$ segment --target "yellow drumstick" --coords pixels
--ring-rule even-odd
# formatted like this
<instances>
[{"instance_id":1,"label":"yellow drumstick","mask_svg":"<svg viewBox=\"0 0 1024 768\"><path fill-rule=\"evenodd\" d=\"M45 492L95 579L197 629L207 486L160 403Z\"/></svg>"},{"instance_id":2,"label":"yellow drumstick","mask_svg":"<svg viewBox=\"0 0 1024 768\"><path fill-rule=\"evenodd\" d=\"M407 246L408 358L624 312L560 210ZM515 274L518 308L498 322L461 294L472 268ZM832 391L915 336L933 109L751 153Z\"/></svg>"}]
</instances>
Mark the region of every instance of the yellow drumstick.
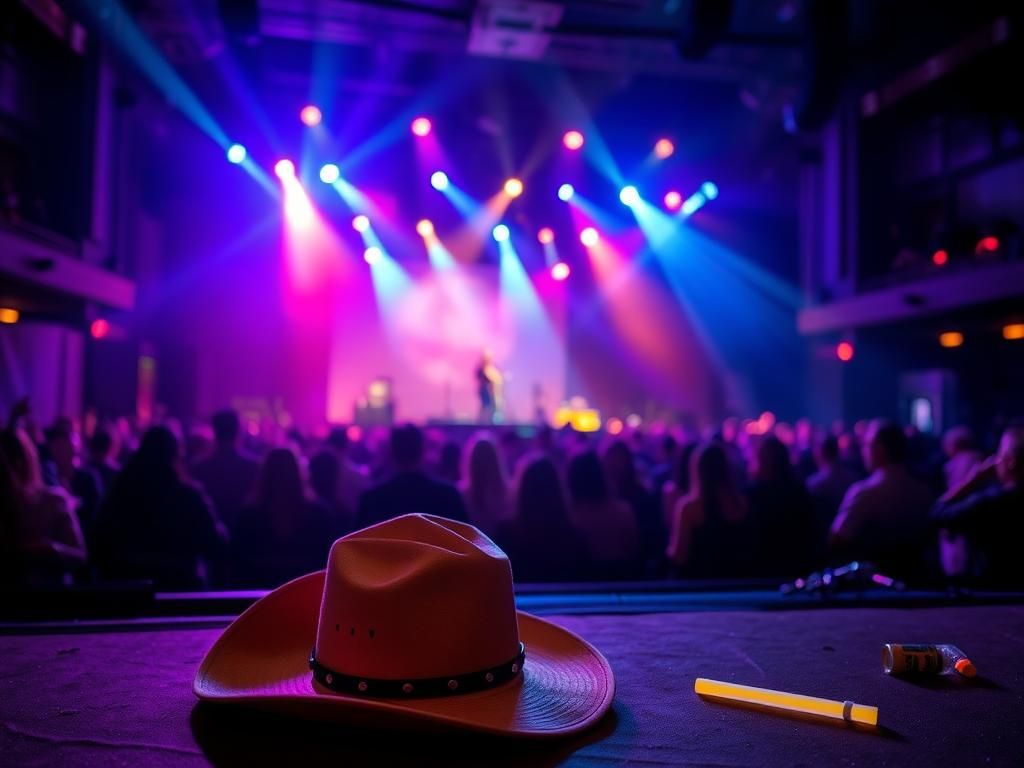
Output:
<instances>
[{"instance_id":1,"label":"yellow drumstick","mask_svg":"<svg viewBox=\"0 0 1024 768\"><path fill-rule=\"evenodd\" d=\"M848 701L838 701L701 678L696 678L694 690L699 695L749 703L870 725L877 725L878 713L877 707L858 704Z\"/></svg>"}]
</instances>

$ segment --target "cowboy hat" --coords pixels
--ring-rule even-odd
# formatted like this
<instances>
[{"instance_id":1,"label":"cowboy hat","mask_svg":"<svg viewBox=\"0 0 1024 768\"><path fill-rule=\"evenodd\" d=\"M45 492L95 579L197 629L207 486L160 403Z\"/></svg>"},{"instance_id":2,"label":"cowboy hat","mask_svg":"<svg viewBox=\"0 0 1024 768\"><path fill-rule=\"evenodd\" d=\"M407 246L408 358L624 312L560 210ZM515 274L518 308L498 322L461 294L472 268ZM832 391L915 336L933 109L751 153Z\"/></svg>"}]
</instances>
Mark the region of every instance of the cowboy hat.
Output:
<instances>
[{"instance_id":1,"label":"cowboy hat","mask_svg":"<svg viewBox=\"0 0 1024 768\"><path fill-rule=\"evenodd\" d=\"M403 516L345 536L333 543L326 570L298 578L269 593L233 621L208 652L195 676L194 692L202 700L240 703L322 719L416 727L444 726L509 735L540 737L574 733L595 724L610 707L614 691L613 671L602 654L578 636L551 623L515 610L511 568L505 554L475 527L439 517L415 514Z\"/></svg>"}]
</instances>

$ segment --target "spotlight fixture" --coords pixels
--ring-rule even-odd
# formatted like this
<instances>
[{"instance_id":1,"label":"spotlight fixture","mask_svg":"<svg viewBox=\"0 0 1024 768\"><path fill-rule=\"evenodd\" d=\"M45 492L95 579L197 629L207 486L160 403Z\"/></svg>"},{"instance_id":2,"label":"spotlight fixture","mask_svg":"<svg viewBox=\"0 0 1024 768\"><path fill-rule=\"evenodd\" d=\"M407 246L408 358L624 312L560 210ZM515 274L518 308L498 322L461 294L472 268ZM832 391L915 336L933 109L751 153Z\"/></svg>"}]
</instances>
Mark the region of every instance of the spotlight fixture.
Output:
<instances>
[{"instance_id":1,"label":"spotlight fixture","mask_svg":"<svg viewBox=\"0 0 1024 768\"><path fill-rule=\"evenodd\" d=\"M295 168L293 162L288 159L281 159L275 164L274 169L275 175L280 179L292 178L295 174Z\"/></svg>"},{"instance_id":2,"label":"spotlight fixture","mask_svg":"<svg viewBox=\"0 0 1024 768\"><path fill-rule=\"evenodd\" d=\"M701 191L707 201L716 199L719 193L719 189L715 183L710 181L706 181L701 186Z\"/></svg>"},{"instance_id":3,"label":"spotlight fixture","mask_svg":"<svg viewBox=\"0 0 1024 768\"><path fill-rule=\"evenodd\" d=\"M421 219L416 225L416 231L421 237L426 238L434 234L434 224L428 219Z\"/></svg>"},{"instance_id":4,"label":"spotlight fixture","mask_svg":"<svg viewBox=\"0 0 1024 768\"><path fill-rule=\"evenodd\" d=\"M685 200L682 204L681 209L681 213L686 216L692 215L704 205L706 201L706 197L702 192L698 191Z\"/></svg>"},{"instance_id":5,"label":"spotlight fixture","mask_svg":"<svg viewBox=\"0 0 1024 768\"><path fill-rule=\"evenodd\" d=\"M550 272L553 279L557 281L563 281L569 277L571 271L569 266L567 263L559 261L552 265Z\"/></svg>"},{"instance_id":6,"label":"spotlight fixture","mask_svg":"<svg viewBox=\"0 0 1024 768\"><path fill-rule=\"evenodd\" d=\"M20 311L17 309L9 307L0 307L0 324L16 324L20 318Z\"/></svg>"},{"instance_id":7,"label":"spotlight fixture","mask_svg":"<svg viewBox=\"0 0 1024 768\"><path fill-rule=\"evenodd\" d=\"M640 199L639 193L636 187L631 185L623 187L620 191L619 196L620 201L625 205L630 206L635 205Z\"/></svg>"},{"instance_id":8,"label":"spotlight fixture","mask_svg":"<svg viewBox=\"0 0 1024 768\"><path fill-rule=\"evenodd\" d=\"M496 242L504 242L508 240L510 236L509 228L503 224L497 224L492 231L492 236Z\"/></svg>"},{"instance_id":9,"label":"spotlight fixture","mask_svg":"<svg viewBox=\"0 0 1024 768\"><path fill-rule=\"evenodd\" d=\"M410 127L413 134L421 138L429 135L432 129L432 123L427 117L421 116L413 120Z\"/></svg>"},{"instance_id":10,"label":"spotlight fixture","mask_svg":"<svg viewBox=\"0 0 1024 768\"><path fill-rule=\"evenodd\" d=\"M666 209L673 211L678 210L682 203L682 198L680 193L675 190L671 190L665 194L663 201Z\"/></svg>"},{"instance_id":11,"label":"spotlight fixture","mask_svg":"<svg viewBox=\"0 0 1024 768\"><path fill-rule=\"evenodd\" d=\"M569 130L563 136L563 144L566 149L573 151L579 150L584 145L584 137L578 130Z\"/></svg>"},{"instance_id":12,"label":"spotlight fixture","mask_svg":"<svg viewBox=\"0 0 1024 768\"><path fill-rule=\"evenodd\" d=\"M443 191L448 188L450 182L446 173L442 171L436 171L431 175L430 180L431 186L438 191Z\"/></svg>"},{"instance_id":13,"label":"spotlight fixture","mask_svg":"<svg viewBox=\"0 0 1024 768\"><path fill-rule=\"evenodd\" d=\"M523 193L523 184L520 179L513 177L506 180L503 187L505 194L512 198L517 198Z\"/></svg>"},{"instance_id":14,"label":"spotlight fixture","mask_svg":"<svg viewBox=\"0 0 1024 768\"><path fill-rule=\"evenodd\" d=\"M329 163L322 166L319 173L319 177L321 181L327 184L332 184L340 178L340 168L335 164Z\"/></svg>"},{"instance_id":15,"label":"spotlight fixture","mask_svg":"<svg viewBox=\"0 0 1024 768\"><path fill-rule=\"evenodd\" d=\"M564 202L568 202L573 197L575 193L574 187L568 183L564 183L559 187L557 192L558 198Z\"/></svg>"},{"instance_id":16,"label":"spotlight fixture","mask_svg":"<svg viewBox=\"0 0 1024 768\"><path fill-rule=\"evenodd\" d=\"M366 231L370 226L370 222L367 216L362 214L359 214L352 219L352 226L354 230L361 233Z\"/></svg>"},{"instance_id":17,"label":"spotlight fixture","mask_svg":"<svg viewBox=\"0 0 1024 768\"><path fill-rule=\"evenodd\" d=\"M932 255L932 261L935 266L943 266L947 264L949 260L949 255L947 250L943 249L937 249Z\"/></svg>"},{"instance_id":18,"label":"spotlight fixture","mask_svg":"<svg viewBox=\"0 0 1024 768\"><path fill-rule=\"evenodd\" d=\"M363 257L365 262L372 265L380 261L383 256L382 250L376 246L369 246L364 251Z\"/></svg>"},{"instance_id":19,"label":"spotlight fixture","mask_svg":"<svg viewBox=\"0 0 1024 768\"><path fill-rule=\"evenodd\" d=\"M226 154L228 161L234 164L240 164L246 159L247 151L245 147L238 143L233 143L227 149Z\"/></svg>"},{"instance_id":20,"label":"spotlight fixture","mask_svg":"<svg viewBox=\"0 0 1024 768\"><path fill-rule=\"evenodd\" d=\"M322 114L320 109L314 105L306 105L300 112L300 118L303 124L309 127L313 127L319 125L322 119Z\"/></svg>"},{"instance_id":21,"label":"spotlight fixture","mask_svg":"<svg viewBox=\"0 0 1024 768\"><path fill-rule=\"evenodd\" d=\"M852 360L854 356L854 348L853 344L847 341L841 341L836 345L835 352L837 358L843 362L848 362Z\"/></svg>"},{"instance_id":22,"label":"spotlight fixture","mask_svg":"<svg viewBox=\"0 0 1024 768\"><path fill-rule=\"evenodd\" d=\"M597 230L593 227L585 227L580 233L580 241L584 246L589 248L594 246L598 243L600 238Z\"/></svg>"},{"instance_id":23,"label":"spotlight fixture","mask_svg":"<svg viewBox=\"0 0 1024 768\"><path fill-rule=\"evenodd\" d=\"M543 227L538 232L537 238L540 243L544 245L551 244L554 240L554 231L549 227Z\"/></svg>"},{"instance_id":24,"label":"spotlight fixture","mask_svg":"<svg viewBox=\"0 0 1024 768\"><path fill-rule=\"evenodd\" d=\"M656 143L654 147L654 151L656 158L664 160L671 156L674 152L675 148L673 142L667 138L661 138Z\"/></svg>"}]
</instances>

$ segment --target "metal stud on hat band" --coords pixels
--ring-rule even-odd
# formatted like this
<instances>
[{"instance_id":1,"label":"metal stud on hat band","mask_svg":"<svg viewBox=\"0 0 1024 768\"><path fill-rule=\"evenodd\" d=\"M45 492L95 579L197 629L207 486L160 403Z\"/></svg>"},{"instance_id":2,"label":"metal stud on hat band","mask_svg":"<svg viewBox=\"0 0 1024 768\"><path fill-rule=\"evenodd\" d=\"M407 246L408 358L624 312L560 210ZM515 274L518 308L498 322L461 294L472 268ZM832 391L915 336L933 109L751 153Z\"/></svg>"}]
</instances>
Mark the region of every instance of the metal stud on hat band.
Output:
<instances>
[{"instance_id":1,"label":"metal stud on hat band","mask_svg":"<svg viewBox=\"0 0 1024 768\"><path fill-rule=\"evenodd\" d=\"M315 648L310 652L309 665L317 682L334 692L339 693L384 698L422 698L457 695L485 690L511 681L521 673L525 657L525 646L520 642L519 652L515 657L497 666L461 675L421 679L390 680L368 678L342 674L320 664L315 657Z\"/></svg>"}]
</instances>

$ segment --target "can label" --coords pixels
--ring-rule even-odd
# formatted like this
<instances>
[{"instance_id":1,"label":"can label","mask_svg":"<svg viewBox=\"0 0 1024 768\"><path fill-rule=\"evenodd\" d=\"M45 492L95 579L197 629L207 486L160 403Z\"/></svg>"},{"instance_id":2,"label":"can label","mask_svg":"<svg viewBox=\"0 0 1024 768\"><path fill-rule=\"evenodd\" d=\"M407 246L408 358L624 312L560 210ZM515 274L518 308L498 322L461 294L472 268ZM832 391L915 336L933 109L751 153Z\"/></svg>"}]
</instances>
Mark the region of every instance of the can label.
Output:
<instances>
[{"instance_id":1,"label":"can label","mask_svg":"<svg viewBox=\"0 0 1024 768\"><path fill-rule=\"evenodd\" d=\"M891 654L892 662L891 674L900 675L931 675L940 674L942 667L942 655L935 646L920 644L892 644L888 646Z\"/></svg>"}]
</instances>

